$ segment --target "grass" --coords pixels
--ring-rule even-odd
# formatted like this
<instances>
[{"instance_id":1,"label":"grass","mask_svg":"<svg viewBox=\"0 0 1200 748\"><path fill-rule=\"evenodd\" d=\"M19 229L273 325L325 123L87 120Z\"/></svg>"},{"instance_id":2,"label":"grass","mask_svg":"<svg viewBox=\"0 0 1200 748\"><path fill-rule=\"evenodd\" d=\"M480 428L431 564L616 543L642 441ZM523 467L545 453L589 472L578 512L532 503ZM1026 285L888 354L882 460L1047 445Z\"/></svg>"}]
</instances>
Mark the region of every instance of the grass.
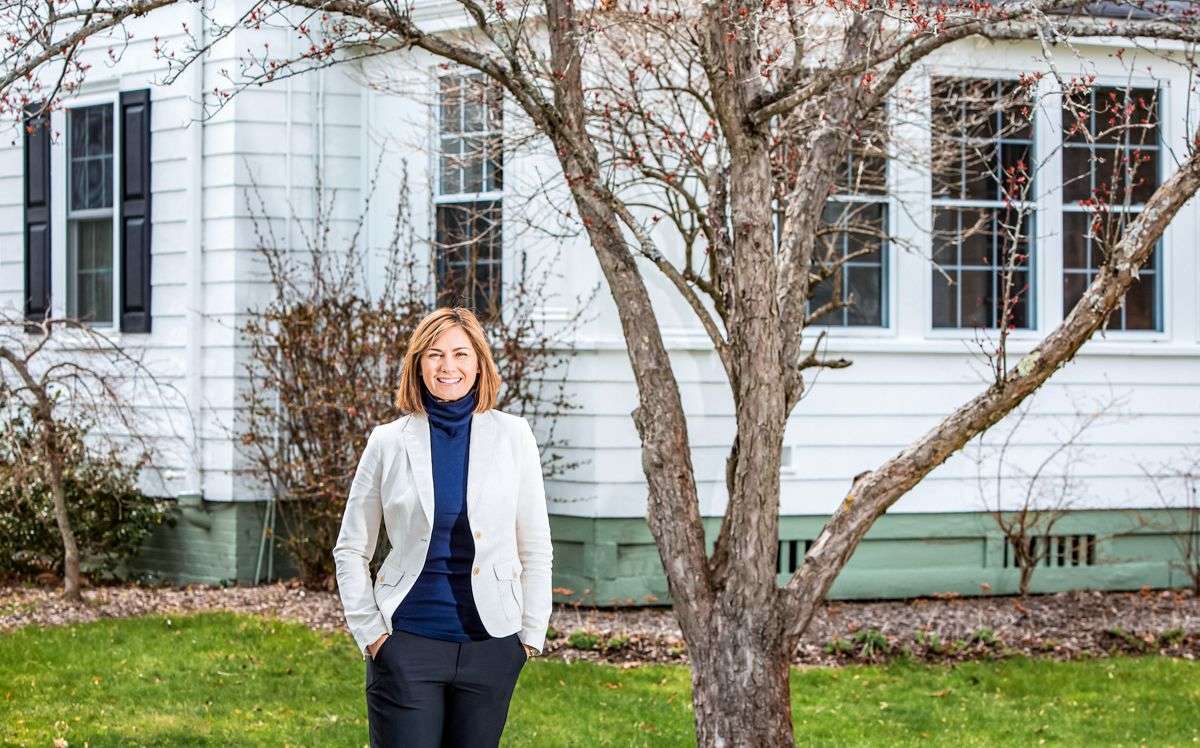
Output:
<instances>
[{"instance_id":1,"label":"grass","mask_svg":"<svg viewBox=\"0 0 1200 748\"><path fill-rule=\"evenodd\" d=\"M26 628L0 637L0 744L45 746L62 737L72 746L188 745L365 746L364 667L347 635L318 633L298 624L225 613L170 617L157 616L42 629ZM877 667L816 668L793 671L792 688L797 739L803 745L993 745L1002 744L1175 745L1200 744L1200 663L1147 656L1078 662L1021 659L942 666L899 664ZM684 746L693 744L688 670L669 665L622 669L605 665L535 660L524 671L516 691L503 746Z\"/></svg>"}]
</instances>

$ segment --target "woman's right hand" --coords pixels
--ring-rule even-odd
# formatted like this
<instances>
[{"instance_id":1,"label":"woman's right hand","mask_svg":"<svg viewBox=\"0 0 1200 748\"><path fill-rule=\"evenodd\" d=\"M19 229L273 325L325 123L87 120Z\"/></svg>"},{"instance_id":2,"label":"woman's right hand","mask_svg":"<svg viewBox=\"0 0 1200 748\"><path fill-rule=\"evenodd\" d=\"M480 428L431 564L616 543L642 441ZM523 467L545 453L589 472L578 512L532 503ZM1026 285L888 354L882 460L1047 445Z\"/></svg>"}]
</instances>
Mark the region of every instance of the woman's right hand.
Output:
<instances>
[{"instance_id":1,"label":"woman's right hand","mask_svg":"<svg viewBox=\"0 0 1200 748\"><path fill-rule=\"evenodd\" d=\"M390 636L386 633L381 635L378 639L367 647L368 653L371 657L373 661L377 653L382 646L383 642Z\"/></svg>"}]
</instances>

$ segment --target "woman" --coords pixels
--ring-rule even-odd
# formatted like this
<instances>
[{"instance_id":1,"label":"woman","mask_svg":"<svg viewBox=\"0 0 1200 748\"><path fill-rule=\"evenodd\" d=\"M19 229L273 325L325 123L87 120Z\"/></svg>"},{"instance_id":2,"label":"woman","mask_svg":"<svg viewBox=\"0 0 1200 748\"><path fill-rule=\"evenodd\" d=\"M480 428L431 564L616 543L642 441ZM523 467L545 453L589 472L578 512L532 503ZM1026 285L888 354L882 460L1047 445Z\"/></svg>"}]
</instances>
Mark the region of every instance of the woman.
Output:
<instances>
[{"instance_id":1,"label":"woman","mask_svg":"<svg viewBox=\"0 0 1200 748\"><path fill-rule=\"evenodd\" d=\"M441 308L424 318L410 337L395 402L405 416L372 429L353 479L334 553L338 586L348 627L367 661L366 688L371 746L497 746L504 726L513 689L527 657L541 653L551 610L551 544L538 445L525 419L493 409L501 380L476 315L464 308ZM382 519L392 547L372 583L368 569Z\"/></svg>"}]
</instances>

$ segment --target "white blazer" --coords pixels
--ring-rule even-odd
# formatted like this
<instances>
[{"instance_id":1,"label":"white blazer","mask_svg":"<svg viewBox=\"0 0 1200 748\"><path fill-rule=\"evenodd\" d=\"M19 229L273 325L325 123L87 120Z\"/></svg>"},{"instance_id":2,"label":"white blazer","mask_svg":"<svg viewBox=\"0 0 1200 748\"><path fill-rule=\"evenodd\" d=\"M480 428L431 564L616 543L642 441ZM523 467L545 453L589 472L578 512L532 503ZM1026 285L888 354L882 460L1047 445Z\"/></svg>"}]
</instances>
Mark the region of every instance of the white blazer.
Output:
<instances>
[{"instance_id":1,"label":"white blazer","mask_svg":"<svg viewBox=\"0 0 1200 748\"><path fill-rule=\"evenodd\" d=\"M499 638L519 632L519 639L541 652L551 612L552 548L539 449L527 420L494 409L473 415L469 446L466 505L475 548L470 584L480 618L488 633ZM361 457L347 499L338 539L333 551L338 588L349 630L366 657L366 647L392 628L391 617L424 569L434 514L434 489L428 417L422 414L411 414L373 428ZM374 553L381 519L392 547L373 582L367 566Z\"/></svg>"}]
</instances>

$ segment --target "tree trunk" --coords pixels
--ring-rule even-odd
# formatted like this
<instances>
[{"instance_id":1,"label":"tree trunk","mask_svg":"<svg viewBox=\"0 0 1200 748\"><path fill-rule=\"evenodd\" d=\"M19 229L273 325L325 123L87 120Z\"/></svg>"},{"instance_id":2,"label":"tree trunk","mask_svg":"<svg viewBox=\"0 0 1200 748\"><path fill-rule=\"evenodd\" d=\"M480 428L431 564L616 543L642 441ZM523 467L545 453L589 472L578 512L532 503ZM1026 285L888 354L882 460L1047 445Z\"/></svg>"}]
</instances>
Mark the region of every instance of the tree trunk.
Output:
<instances>
[{"instance_id":1,"label":"tree trunk","mask_svg":"<svg viewBox=\"0 0 1200 748\"><path fill-rule=\"evenodd\" d=\"M779 636L764 638L761 631L750 628L722 613L711 622L713 633L709 643L689 647L692 675L694 715L698 745L715 748L726 746L789 746L794 745L789 688L790 658Z\"/></svg>"},{"instance_id":2,"label":"tree trunk","mask_svg":"<svg viewBox=\"0 0 1200 748\"><path fill-rule=\"evenodd\" d=\"M78 544L69 519L63 477L63 460L57 445L56 433L52 426L46 426L48 432L45 441L45 459L46 471L45 479L51 489L55 519L63 542L64 552L64 599L70 602L83 603L80 581L80 558Z\"/></svg>"},{"instance_id":3,"label":"tree trunk","mask_svg":"<svg viewBox=\"0 0 1200 748\"><path fill-rule=\"evenodd\" d=\"M1021 597L1027 597L1035 569L1036 560L1028 559L1021 564L1019 586L1019 593Z\"/></svg>"}]
</instances>

